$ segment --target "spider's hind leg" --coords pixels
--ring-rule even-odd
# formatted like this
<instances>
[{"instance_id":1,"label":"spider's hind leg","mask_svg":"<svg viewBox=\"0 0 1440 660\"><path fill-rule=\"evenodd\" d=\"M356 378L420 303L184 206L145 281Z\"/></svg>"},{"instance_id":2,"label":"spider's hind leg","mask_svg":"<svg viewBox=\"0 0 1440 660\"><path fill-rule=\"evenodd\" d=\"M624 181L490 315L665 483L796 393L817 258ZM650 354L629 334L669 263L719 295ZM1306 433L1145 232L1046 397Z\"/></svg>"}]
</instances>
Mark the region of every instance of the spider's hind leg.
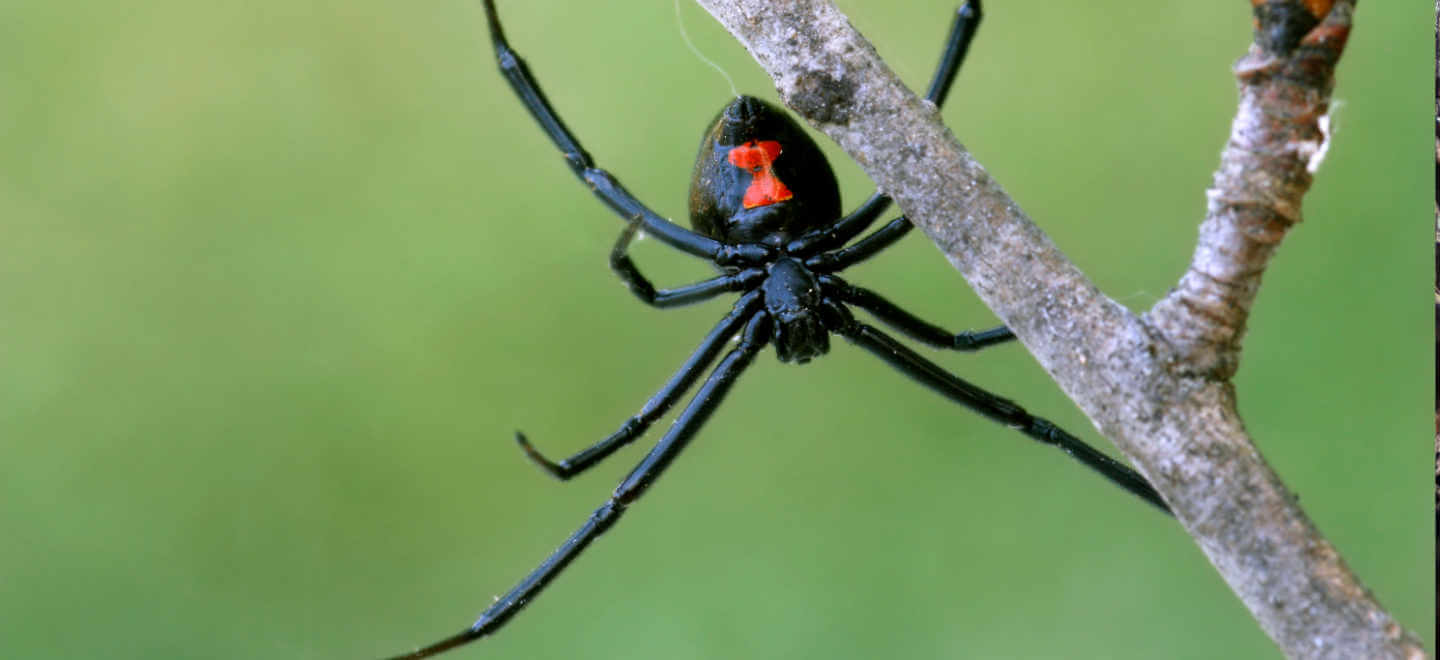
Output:
<instances>
[{"instance_id":1,"label":"spider's hind leg","mask_svg":"<svg viewBox=\"0 0 1440 660\"><path fill-rule=\"evenodd\" d=\"M561 152L570 167L613 212L628 220L636 218L647 233L684 252L709 260L727 258L743 260L760 260L767 252L758 248L736 250L736 246L728 246L675 224L658 215L628 192L612 174L598 167L557 114L537 84L535 77L505 37L493 0L483 0L491 39L500 71L529 113Z\"/></svg>"},{"instance_id":2,"label":"spider's hind leg","mask_svg":"<svg viewBox=\"0 0 1440 660\"><path fill-rule=\"evenodd\" d=\"M629 290L644 303L659 308L666 308L686 305L704 301L726 292L753 289L765 275L765 270L758 268L750 268L672 289L657 289L640 271L628 254L628 248L639 230L641 224L637 221L629 224L622 232L612 249L610 257L611 269L626 285Z\"/></svg>"},{"instance_id":3,"label":"spider's hind leg","mask_svg":"<svg viewBox=\"0 0 1440 660\"><path fill-rule=\"evenodd\" d=\"M850 245L830 252L824 252L810 256L805 261L806 267L818 272L838 272L872 257L900 240L915 227L905 215L894 219L881 228Z\"/></svg>"},{"instance_id":4,"label":"spider's hind leg","mask_svg":"<svg viewBox=\"0 0 1440 660\"><path fill-rule=\"evenodd\" d=\"M943 104L980 24L982 13L981 0L969 0L957 9L942 55L927 92L926 99L939 106Z\"/></svg>"},{"instance_id":5,"label":"spider's hind leg","mask_svg":"<svg viewBox=\"0 0 1440 660\"><path fill-rule=\"evenodd\" d=\"M941 57L926 93L926 99L938 106L943 105L978 29L982 15L980 0L969 0L957 9L945 42ZM788 248L793 253L828 249L847 243L871 225L890 205L892 199L884 193L877 191L861 205L830 227L798 240ZM897 222L908 223L902 216Z\"/></svg>"}]
</instances>

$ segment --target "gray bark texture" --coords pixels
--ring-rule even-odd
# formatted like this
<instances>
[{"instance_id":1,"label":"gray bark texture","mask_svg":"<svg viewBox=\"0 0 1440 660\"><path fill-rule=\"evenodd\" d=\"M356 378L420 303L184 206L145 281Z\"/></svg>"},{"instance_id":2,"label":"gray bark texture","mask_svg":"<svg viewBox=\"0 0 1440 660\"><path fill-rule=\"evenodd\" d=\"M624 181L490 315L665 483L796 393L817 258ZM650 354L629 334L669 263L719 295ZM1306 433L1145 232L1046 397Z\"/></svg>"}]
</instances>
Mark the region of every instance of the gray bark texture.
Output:
<instances>
[{"instance_id":1,"label":"gray bark texture","mask_svg":"<svg viewBox=\"0 0 1440 660\"><path fill-rule=\"evenodd\" d=\"M1387 613L1318 530L1258 452L1237 412L1233 377L1240 358L1241 339L1265 266L1288 231L1301 220L1301 201L1324 149L1333 73L1351 27L1354 0L1255 0L1255 42L1235 66L1241 100L1212 186L1190 266L1169 295L1138 316L1105 295L1069 261L944 126L935 107L909 91L829 0L698 0L745 46L774 80L781 98L810 124L835 140L934 242L992 310L1009 326L1066 393L1157 488L1219 573L1285 655L1295 658L1428 658L1418 639Z\"/></svg>"}]
</instances>

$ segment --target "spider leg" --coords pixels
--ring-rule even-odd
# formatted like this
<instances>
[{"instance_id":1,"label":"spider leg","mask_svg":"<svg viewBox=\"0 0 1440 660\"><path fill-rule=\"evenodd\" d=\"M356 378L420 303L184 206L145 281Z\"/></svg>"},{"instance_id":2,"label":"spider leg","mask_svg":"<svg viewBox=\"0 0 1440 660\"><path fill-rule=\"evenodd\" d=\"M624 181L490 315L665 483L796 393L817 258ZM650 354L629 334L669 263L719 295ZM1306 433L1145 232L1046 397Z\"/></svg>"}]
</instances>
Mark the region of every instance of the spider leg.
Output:
<instances>
[{"instance_id":1,"label":"spider leg","mask_svg":"<svg viewBox=\"0 0 1440 660\"><path fill-rule=\"evenodd\" d=\"M681 227L656 214L626 190L612 174L595 166L593 160L555 112L522 59L510 46L504 35L493 0L484 0L489 30L500 71L529 112L562 153L572 170L602 201L623 218L639 222L645 231L681 251L726 265L763 260L771 251L758 245L728 245Z\"/></svg>"},{"instance_id":2,"label":"spider leg","mask_svg":"<svg viewBox=\"0 0 1440 660\"><path fill-rule=\"evenodd\" d=\"M761 312L749 320L738 346L725 356L669 431L615 490L607 502L593 512L585 522L545 560L519 583L482 613L474 624L457 634L409 654L398 656L393 660L425 658L493 633L529 603L591 543L616 522L629 504L639 498L683 449L725 396L736 379L767 341L770 322L769 316Z\"/></svg>"},{"instance_id":3,"label":"spider leg","mask_svg":"<svg viewBox=\"0 0 1440 660\"><path fill-rule=\"evenodd\" d=\"M938 348L972 352L997 344L1014 340L1015 336L1007 327L1003 326L981 331L967 331L955 334L925 321L904 310L880 295L865 288L853 286L833 275L821 275L819 279L825 294L859 307L873 314L882 321L914 339Z\"/></svg>"},{"instance_id":4,"label":"spider leg","mask_svg":"<svg viewBox=\"0 0 1440 660\"><path fill-rule=\"evenodd\" d=\"M965 4L957 8L941 59L927 91L926 99L938 106L943 105L978 28L982 17L981 0L968 0Z\"/></svg>"},{"instance_id":5,"label":"spider leg","mask_svg":"<svg viewBox=\"0 0 1440 660\"><path fill-rule=\"evenodd\" d=\"M627 419L614 433L591 446L557 463L549 460L530 444L524 435L517 431L516 439L529 458L560 480L567 480L591 467L637 438L657 419L666 412L693 383L702 371L711 364L726 342L733 337L761 306L761 293L756 291L743 296L730 311L702 341L700 345L665 385L648 400L637 414Z\"/></svg>"},{"instance_id":6,"label":"spider leg","mask_svg":"<svg viewBox=\"0 0 1440 660\"><path fill-rule=\"evenodd\" d=\"M978 29L982 15L980 0L969 0L957 9L942 54L927 91L926 98L938 107L943 105ZM830 227L799 239L791 244L787 250L793 254L826 249L847 243L866 229L891 203L890 197L882 192L877 191L858 208ZM907 222L902 218L898 222Z\"/></svg>"},{"instance_id":7,"label":"spider leg","mask_svg":"<svg viewBox=\"0 0 1440 660\"><path fill-rule=\"evenodd\" d=\"M856 209L830 226L815 230L791 242L786 249L790 254L805 254L842 245L869 227L879 215L885 211L891 203L891 198L882 192L877 191Z\"/></svg>"},{"instance_id":8,"label":"spider leg","mask_svg":"<svg viewBox=\"0 0 1440 660\"><path fill-rule=\"evenodd\" d=\"M649 305L660 308L676 307L703 301L729 291L743 291L753 288L765 275L765 270L757 268L750 268L677 288L656 290L649 280L640 272L628 254L628 247L639 229L639 223L631 223L622 233L611 251L610 264L612 269L641 301Z\"/></svg>"},{"instance_id":9,"label":"spider leg","mask_svg":"<svg viewBox=\"0 0 1440 660\"><path fill-rule=\"evenodd\" d=\"M837 272L871 257L903 238L914 227L904 215L893 220L871 234L850 245L835 251L817 254L806 259L805 265L813 270L821 272Z\"/></svg>"},{"instance_id":10,"label":"spider leg","mask_svg":"<svg viewBox=\"0 0 1440 660\"><path fill-rule=\"evenodd\" d=\"M1169 507L1144 477L1127 466L1090 446L1049 421L1032 415L1019 405L976 386L952 374L875 328L856 321L841 304L830 302L829 311L840 317L837 332L919 383L961 405L987 418L1015 429L1037 441L1055 446L1117 485L1169 514Z\"/></svg>"}]
</instances>

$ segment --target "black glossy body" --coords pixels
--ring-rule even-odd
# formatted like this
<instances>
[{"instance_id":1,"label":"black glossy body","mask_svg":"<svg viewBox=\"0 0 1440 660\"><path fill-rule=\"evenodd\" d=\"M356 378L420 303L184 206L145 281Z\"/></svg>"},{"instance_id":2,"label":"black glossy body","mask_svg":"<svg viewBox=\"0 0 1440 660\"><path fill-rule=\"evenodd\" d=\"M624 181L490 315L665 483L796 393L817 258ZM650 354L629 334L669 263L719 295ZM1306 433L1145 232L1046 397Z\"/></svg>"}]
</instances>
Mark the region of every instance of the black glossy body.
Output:
<instances>
[{"instance_id":1,"label":"black glossy body","mask_svg":"<svg viewBox=\"0 0 1440 660\"><path fill-rule=\"evenodd\" d=\"M701 138L690 188L689 210L692 227L701 234L729 243L762 243L778 247L810 230L831 224L840 216L840 195L833 172L815 142L784 112L754 97L741 96L725 106ZM732 151L749 143L774 143L781 150L771 166L771 172L754 172L731 163ZM757 174L772 177L793 195L789 199L747 208L744 202L746 192L756 182Z\"/></svg>"},{"instance_id":2,"label":"black glossy body","mask_svg":"<svg viewBox=\"0 0 1440 660\"><path fill-rule=\"evenodd\" d=\"M738 300L670 379L614 433L559 463L548 460L517 432L519 445L536 463L562 480L578 475L638 438L689 390L712 363L716 365L663 436L613 492L561 546L463 631L400 658L428 657L493 633L531 601L600 535L612 527L687 446L760 350L772 343L781 361L803 363L827 353L832 332L875 356L922 386L1032 439L1059 448L1110 481L1168 514L1168 507L1144 477L1023 407L955 376L877 328L856 320L850 307L858 308L911 338L941 349L972 351L1015 339L1007 327L955 334L921 320L876 293L840 280L837 273L878 253L907 234L912 226L903 215L851 244L891 203L888 197L878 192L853 212L841 218L835 178L813 141L784 112L744 95L729 103L703 135L689 199L694 232L672 224L629 194L610 173L598 168L557 116L526 67L505 40L492 0L483 0L501 73L577 175L605 204L628 222L609 255L612 269L642 302L662 309L707 300L727 292L741 293ZM672 289L656 289L629 257L628 245L641 229L665 243L720 267L720 276ZM938 105L944 100L980 19L980 0L970 0L958 10L926 98Z\"/></svg>"},{"instance_id":3,"label":"black glossy body","mask_svg":"<svg viewBox=\"0 0 1440 660\"><path fill-rule=\"evenodd\" d=\"M783 362L794 362L802 364L829 351L829 335L833 322L829 326L821 319L827 305L817 276L798 261L788 257L782 257L768 267L768 275L761 287L764 296L765 308L773 323L773 341L779 359Z\"/></svg>"}]
</instances>

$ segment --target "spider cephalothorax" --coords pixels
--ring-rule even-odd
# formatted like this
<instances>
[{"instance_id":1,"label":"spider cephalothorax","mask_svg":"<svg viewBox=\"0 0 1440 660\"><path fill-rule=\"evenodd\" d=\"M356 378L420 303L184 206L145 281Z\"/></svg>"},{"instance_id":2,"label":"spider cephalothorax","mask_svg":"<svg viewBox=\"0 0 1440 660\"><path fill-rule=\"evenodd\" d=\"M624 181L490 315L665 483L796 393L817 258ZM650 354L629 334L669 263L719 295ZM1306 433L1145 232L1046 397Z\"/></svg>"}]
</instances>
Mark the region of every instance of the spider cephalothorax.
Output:
<instances>
[{"instance_id":1,"label":"spider cephalothorax","mask_svg":"<svg viewBox=\"0 0 1440 660\"><path fill-rule=\"evenodd\" d=\"M828 336L830 331L838 330L843 322L843 316L827 313L832 311L828 306L816 276L796 260L788 257L779 257L769 268L762 287L766 313L771 317L773 325L772 337L778 357L783 363L792 361L802 364L827 352L829 348Z\"/></svg>"},{"instance_id":2,"label":"spider cephalothorax","mask_svg":"<svg viewBox=\"0 0 1440 660\"><path fill-rule=\"evenodd\" d=\"M662 309L707 300L732 291L741 296L682 366L643 407L606 438L564 460L552 463L517 432L517 440L531 459L560 479L572 478L636 439L671 408L713 363L719 362L665 434L599 508L549 557L463 631L401 658L427 657L492 633L517 613L637 500L689 443L759 351L772 342L781 361L804 363L829 351L829 334L838 334L932 391L1040 442L1056 446L1116 484L1168 513L1165 503L1142 476L1024 408L957 377L873 326L858 321L849 308L858 307L911 338L938 348L971 351L1015 339L1007 327L953 334L914 316L874 292L846 283L835 274L891 246L912 228L903 215L855 241L891 203L887 195L877 192L852 213L841 217L839 192L831 169L810 137L785 113L753 97L741 96L727 104L703 135L690 190L691 232L668 221L628 193L610 173L598 168L552 109L527 68L505 40L492 0L484 0L489 28L502 74L577 175L608 206L629 223L610 252L611 267L642 302ZM721 275L677 288L657 290L632 261L627 247L640 229L675 248L715 264ZM941 61L927 92L928 101L942 103L981 17L979 0L970 0L956 13ZM740 341L722 357L720 353L738 335Z\"/></svg>"}]
</instances>

